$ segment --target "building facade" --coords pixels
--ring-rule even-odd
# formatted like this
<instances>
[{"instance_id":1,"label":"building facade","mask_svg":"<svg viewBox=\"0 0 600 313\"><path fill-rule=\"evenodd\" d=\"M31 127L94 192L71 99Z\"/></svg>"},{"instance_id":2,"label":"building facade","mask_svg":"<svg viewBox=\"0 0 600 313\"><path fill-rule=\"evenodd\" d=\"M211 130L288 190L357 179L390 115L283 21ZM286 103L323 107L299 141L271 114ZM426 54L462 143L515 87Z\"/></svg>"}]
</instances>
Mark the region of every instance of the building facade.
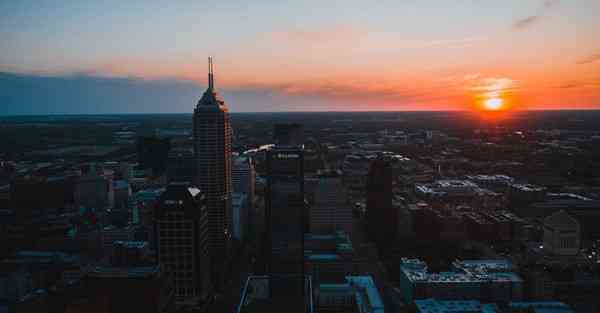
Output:
<instances>
[{"instance_id":1,"label":"building facade","mask_svg":"<svg viewBox=\"0 0 600 313\"><path fill-rule=\"evenodd\" d=\"M227 255L231 233L231 191L232 187L231 180L231 139L232 133L227 106L222 98L218 94L214 87L214 79L212 69L212 57L209 61L208 88L198 102L194 112L193 120L194 152L197 167L196 184L206 194L206 205L208 212L209 240L212 254L215 258Z\"/></svg>"},{"instance_id":2,"label":"building facade","mask_svg":"<svg viewBox=\"0 0 600 313\"><path fill-rule=\"evenodd\" d=\"M159 199L155 212L155 233L157 238L159 263L164 270L173 276L176 300L179 305L195 305L207 298L210 287L210 270L208 234L208 211L204 194L198 189L186 183L171 183Z\"/></svg>"}]
</instances>

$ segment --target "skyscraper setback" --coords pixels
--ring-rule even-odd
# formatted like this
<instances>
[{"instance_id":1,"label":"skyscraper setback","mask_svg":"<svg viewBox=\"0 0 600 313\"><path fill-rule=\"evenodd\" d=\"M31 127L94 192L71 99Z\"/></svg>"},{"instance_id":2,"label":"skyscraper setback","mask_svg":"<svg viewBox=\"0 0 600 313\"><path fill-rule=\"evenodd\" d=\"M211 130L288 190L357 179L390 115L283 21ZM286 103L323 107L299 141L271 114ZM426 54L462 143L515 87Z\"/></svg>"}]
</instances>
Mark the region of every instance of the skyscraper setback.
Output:
<instances>
[{"instance_id":1,"label":"skyscraper setback","mask_svg":"<svg viewBox=\"0 0 600 313\"><path fill-rule=\"evenodd\" d=\"M228 114L228 109L224 101L215 91L212 58L209 58L208 88L198 102L194 112L193 120L194 152L197 168L196 183L206 195L206 202L208 213L209 242L211 249L211 256L216 257L225 256L231 236L231 139L232 132Z\"/></svg>"}]
</instances>

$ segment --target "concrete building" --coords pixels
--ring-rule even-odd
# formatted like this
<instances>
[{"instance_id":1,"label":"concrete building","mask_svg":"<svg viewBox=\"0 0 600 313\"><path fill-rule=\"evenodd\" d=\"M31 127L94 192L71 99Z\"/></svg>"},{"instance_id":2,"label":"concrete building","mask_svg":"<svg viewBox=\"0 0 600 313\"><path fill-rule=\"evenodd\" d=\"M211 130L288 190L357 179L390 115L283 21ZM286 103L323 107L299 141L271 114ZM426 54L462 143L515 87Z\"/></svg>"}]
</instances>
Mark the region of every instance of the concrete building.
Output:
<instances>
[{"instance_id":1,"label":"concrete building","mask_svg":"<svg viewBox=\"0 0 600 313\"><path fill-rule=\"evenodd\" d=\"M215 260L220 259L222 264L223 256L227 257L232 234L231 195L232 190L231 175L231 146L232 130L230 124L228 109L224 101L215 90L214 81L212 58L209 58L208 87L194 109L193 121L194 149L197 173L196 184L206 196L206 207L208 211L209 240L211 254Z\"/></svg>"},{"instance_id":2,"label":"concrete building","mask_svg":"<svg viewBox=\"0 0 600 313\"><path fill-rule=\"evenodd\" d=\"M340 177L320 177L315 190L315 195L314 204L311 208L310 215L310 224L309 228L311 233L330 233L338 231L342 231L350 235L352 234L352 207L346 201L346 193Z\"/></svg>"},{"instance_id":3,"label":"concrete building","mask_svg":"<svg viewBox=\"0 0 600 313\"><path fill-rule=\"evenodd\" d=\"M414 301L418 313L499 313L501 312L495 304L483 304L477 300L462 300L458 299L454 300L423 299Z\"/></svg>"},{"instance_id":4,"label":"concrete building","mask_svg":"<svg viewBox=\"0 0 600 313\"><path fill-rule=\"evenodd\" d=\"M255 184L256 176L254 162L251 157L243 156L238 156L233 159L232 163L232 186L233 192L238 193L243 193L247 194L248 199L251 206L252 207L254 201L255 193Z\"/></svg>"},{"instance_id":5,"label":"concrete building","mask_svg":"<svg viewBox=\"0 0 600 313\"><path fill-rule=\"evenodd\" d=\"M344 283L330 284L319 284L315 292L315 306L317 312L345 312L368 313L385 313L384 305L378 290L375 285L371 276L347 276Z\"/></svg>"},{"instance_id":6,"label":"concrete building","mask_svg":"<svg viewBox=\"0 0 600 313\"><path fill-rule=\"evenodd\" d=\"M234 192L232 195L232 237L239 241L244 241L247 232L249 207L249 201L247 194L243 193L238 193Z\"/></svg>"},{"instance_id":7,"label":"concrete building","mask_svg":"<svg viewBox=\"0 0 600 313\"><path fill-rule=\"evenodd\" d=\"M114 208L117 210L124 211L122 210L128 211L129 207L129 201L132 194L132 190L130 184L125 180L116 180L113 182L114 198Z\"/></svg>"},{"instance_id":8,"label":"concrete building","mask_svg":"<svg viewBox=\"0 0 600 313\"><path fill-rule=\"evenodd\" d=\"M568 305L562 302L548 300L550 301L527 301L511 302L508 304L511 313L523 312L542 313L574 313L575 311Z\"/></svg>"},{"instance_id":9,"label":"concrete building","mask_svg":"<svg viewBox=\"0 0 600 313\"><path fill-rule=\"evenodd\" d=\"M208 235L208 211L205 197L199 189L187 183L171 183L160 197L155 211L156 233L158 248L158 259L162 269L174 277L176 301L177 305L197 305L205 301L209 294L210 284L210 269Z\"/></svg>"},{"instance_id":10,"label":"concrete building","mask_svg":"<svg viewBox=\"0 0 600 313\"><path fill-rule=\"evenodd\" d=\"M114 243L118 241L133 241L135 229L131 226L122 227L118 227L113 225L109 225L102 228L100 233L101 243L103 251L104 256L109 257L113 256L114 248Z\"/></svg>"},{"instance_id":11,"label":"concrete building","mask_svg":"<svg viewBox=\"0 0 600 313\"><path fill-rule=\"evenodd\" d=\"M327 283L340 283L345 281L345 277L353 274L357 272L357 266L354 259L354 251L351 240L347 234L340 231L340 232L323 235L312 234L308 233L304 235L304 258L305 274L311 276L314 284Z\"/></svg>"},{"instance_id":12,"label":"concrete building","mask_svg":"<svg viewBox=\"0 0 600 313\"><path fill-rule=\"evenodd\" d=\"M579 255L580 241L581 236L579 222L565 211L561 210L549 216L544 219L544 250L556 255Z\"/></svg>"},{"instance_id":13,"label":"concrete building","mask_svg":"<svg viewBox=\"0 0 600 313\"><path fill-rule=\"evenodd\" d=\"M75 187L75 204L80 207L92 208L100 210L102 209L114 207L114 193L113 178L110 172L97 169L92 163L89 167L76 182Z\"/></svg>"},{"instance_id":14,"label":"concrete building","mask_svg":"<svg viewBox=\"0 0 600 313\"><path fill-rule=\"evenodd\" d=\"M503 260L480 260L456 261L452 263L451 271L447 272L433 273L429 272L426 264L422 260L402 258L400 269L400 287L405 303L411 303L416 299L432 298L449 300L454 299L476 299L489 302L521 300L523 291L523 280L514 271L510 262Z\"/></svg>"}]
</instances>

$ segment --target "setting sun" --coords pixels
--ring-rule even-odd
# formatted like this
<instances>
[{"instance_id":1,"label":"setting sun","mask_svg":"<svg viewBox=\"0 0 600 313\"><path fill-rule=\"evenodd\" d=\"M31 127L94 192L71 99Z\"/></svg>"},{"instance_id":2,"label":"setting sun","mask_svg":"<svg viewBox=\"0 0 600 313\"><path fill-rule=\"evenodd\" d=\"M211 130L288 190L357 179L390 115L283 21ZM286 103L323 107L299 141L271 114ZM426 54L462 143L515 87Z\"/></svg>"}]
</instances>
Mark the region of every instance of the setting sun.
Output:
<instances>
[{"instance_id":1,"label":"setting sun","mask_svg":"<svg viewBox=\"0 0 600 313\"><path fill-rule=\"evenodd\" d=\"M489 98L491 99L486 99L484 102L484 108L488 110L498 110L502 108L503 104L503 100L499 98Z\"/></svg>"}]
</instances>

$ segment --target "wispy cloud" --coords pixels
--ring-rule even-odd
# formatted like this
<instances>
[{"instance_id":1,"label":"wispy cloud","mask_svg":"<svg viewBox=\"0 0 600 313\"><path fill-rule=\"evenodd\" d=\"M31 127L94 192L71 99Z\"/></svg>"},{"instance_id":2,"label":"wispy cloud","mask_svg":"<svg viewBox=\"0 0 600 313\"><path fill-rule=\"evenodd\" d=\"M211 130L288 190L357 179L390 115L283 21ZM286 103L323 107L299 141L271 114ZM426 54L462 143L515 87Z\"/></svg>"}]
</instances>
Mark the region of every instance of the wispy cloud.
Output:
<instances>
[{"instance_id":1,"label":"wispy cloud","mask_svg":"<svg viewBox=\"0 0 600 313\"><path fill-rule=\"evenodd\" d=\"M426 42L420 47L444 47L463 46L487 40L485 38L479 37L470 37L468 38L455 39L451 39L435 40Z\"/></svg>"},{"instance_id":2,"label":"wispy cloud","mask_svg":"<svg viewBox=\"0 0 600 313\"><path fill-rule=\"evenodd\" d=\"M533 15L517 20L512 26L513 30L521 30L525 29L538 22L541 18L541 16L537 15Z\"/></svg>"},{"instance_id":3,"label":"wispy cloud","mask_svg":"<svg viewBox=\"0 0 600 313\"><path fill-rule=\"evenodd\" d=\"M482 94L485 97L490 98L495 97L499 97L503 93L511 92L516 88L517 82L511 78L503 77L488 77L486 78L482 78L473 83L468 89Z\"/></svg>"},{"instance_id":4,"label":"wispy cloud","mask_svg":"<svg viewBox=\"0 0 600 313\"><path fill-rule=\"evenodd\" d=\"M359 36L366 34L366 32L353 26L343 25L339 25L330 28L318 30L299 30L277 31L268 33L268 37L275 40L284 41L298 41L304 43L335 41L351 39L355 39Z\"/></svg>"},{"instance_id":5,"label":"wispy cloud","mask_svg":"<svg viewBox=\"0 0 600 313\"><path fill-rule=\"evenodd\" d=\"M526 29L537 23L541 21L543 17L543 14L538 14L534 15L531 15L517 20L512 24L512 28L514 31L518 31ZM543 3L542 11L547 11L556 6L560 2L557 0L545 0Z\"/></svg>"},{"instance_id":6,"label":"wispy cloud","mask_svg":"<svg viewBox=\"0 0 600 313\"><path fill-rule=\"evenodd\" d=\"M579 60L575 63L582 65L580 64L585 64L592 63L598 61L600 61L600 53L594 53Z\"/></svg>"},{"instance_id":7,"label":"wispy cloud","mask_svg":"<svg viewBox=\"0 0 600 313\"><path fill-rule=\"evenodd\" d=\"M559 0L548 0L544 1L544 4L543 4L545 8L550 8L558 4L559 2Z\"/></svg>"}]
</instances>

